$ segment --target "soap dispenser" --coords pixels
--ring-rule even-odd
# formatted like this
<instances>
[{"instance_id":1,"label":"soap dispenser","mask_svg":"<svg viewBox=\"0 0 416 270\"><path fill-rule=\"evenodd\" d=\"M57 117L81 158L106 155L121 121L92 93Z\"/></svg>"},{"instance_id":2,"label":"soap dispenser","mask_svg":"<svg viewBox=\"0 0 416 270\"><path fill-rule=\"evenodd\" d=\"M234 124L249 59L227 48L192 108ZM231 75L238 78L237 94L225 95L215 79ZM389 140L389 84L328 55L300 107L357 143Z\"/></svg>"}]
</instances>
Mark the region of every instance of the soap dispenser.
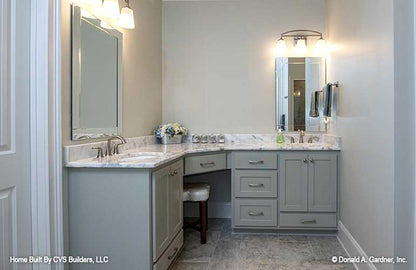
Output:
<instances>
[{"instance_id":1,"label":"soap dispenser","mask_svg":"<svg viewBox=\"0 0 416 270\"><path fill-rule=\"evenodd\" d=\"M278 129L278 134L276 140L277 144L282 144L286 141L284 141L283 131L282 129Z\"/></svg>"}]
</instances>

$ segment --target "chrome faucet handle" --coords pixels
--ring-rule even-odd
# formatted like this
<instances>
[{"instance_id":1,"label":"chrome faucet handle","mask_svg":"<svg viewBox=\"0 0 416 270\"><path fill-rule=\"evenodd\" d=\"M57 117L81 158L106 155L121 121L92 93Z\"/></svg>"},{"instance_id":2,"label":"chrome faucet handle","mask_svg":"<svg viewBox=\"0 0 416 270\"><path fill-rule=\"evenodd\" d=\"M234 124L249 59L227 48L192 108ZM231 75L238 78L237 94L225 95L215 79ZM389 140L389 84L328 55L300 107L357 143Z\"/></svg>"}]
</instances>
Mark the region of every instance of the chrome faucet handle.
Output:
<instances>
[{"instance_id":1,"label":"chrome faucet handle","mask_svg":"<svg viewBox=\"0 0 416 270\"><path fill-rule=\"evenodd\" d=\"M313 143L313 140L315 140L319 142L319 140L320 138L316 136L311 136L310 138L309 136L308 143Z\"/></svg>"},{"instance_id":2,"label":"chrome faucet handle","mask_svg":"<svg viewBox=\"0 0 416 270\"><path fill-rule=\"evenodd\" d=\"M295 142L295 138L294 137L290 137L291 143L292 144L296 143Z\"/></svg>"},{"instance_id":3,"label":"chrome faucet handle","mask_svg":"<svg viewBox=\"0 0 416 270\"><path fill-rule=\"evenodd\" d=\"M96 158L102 158L104 157L103 152L103 151L102 147L92 147L92 149L97 150L98 150L97 153Z\"/></svg>"}]
</instances>

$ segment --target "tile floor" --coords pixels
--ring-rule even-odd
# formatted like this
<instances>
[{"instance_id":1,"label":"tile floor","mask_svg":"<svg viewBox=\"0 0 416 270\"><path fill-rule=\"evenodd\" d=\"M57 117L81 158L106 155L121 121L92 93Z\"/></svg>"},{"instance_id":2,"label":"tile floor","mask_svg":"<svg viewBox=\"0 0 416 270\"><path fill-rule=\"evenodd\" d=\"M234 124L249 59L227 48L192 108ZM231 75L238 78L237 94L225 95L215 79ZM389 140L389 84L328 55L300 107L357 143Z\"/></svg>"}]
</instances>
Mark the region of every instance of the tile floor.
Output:
<instances>
[{"instance_id":1,"label":"tile floor","mask_svg":"<svg viewBox=\"0 0 416 270\"><path fill-rule=\"evenodd\" d=\"M185 240L184 247L176 262L172 265L171 270L283 270L355 270L354 265L345 265L333 264L329 259L335 255L347 255L335 236L306 236L274 234L265 235L243 234L232 234L231 227L231 223L229 219L209 219L207 238L207 242L204 246L200 244L199 232L189 229L185 229Z\"/></svg>"}]
</instances>

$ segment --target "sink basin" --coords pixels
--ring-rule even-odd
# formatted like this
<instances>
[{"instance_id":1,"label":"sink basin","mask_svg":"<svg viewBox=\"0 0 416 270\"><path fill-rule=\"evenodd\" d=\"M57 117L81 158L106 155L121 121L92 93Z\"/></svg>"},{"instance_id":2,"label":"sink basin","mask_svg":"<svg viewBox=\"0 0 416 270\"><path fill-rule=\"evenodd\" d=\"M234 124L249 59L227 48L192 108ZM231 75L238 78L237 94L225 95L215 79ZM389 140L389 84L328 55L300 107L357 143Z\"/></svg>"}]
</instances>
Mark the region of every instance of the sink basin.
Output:
<instances>
[{"instance_id":1,"label":"sink basin","mask_svg":"<svg viewBox=\"0 0 416 270\"><path fill-rule=\"evenodd\" d=\"M131 153L129 154L125 157L120 159L121 162L131 162L144 160L148 159L152 159L161 157L163 154L164 153L154 152L142 152L138 153Z\"/></svg>"}]
</instances>

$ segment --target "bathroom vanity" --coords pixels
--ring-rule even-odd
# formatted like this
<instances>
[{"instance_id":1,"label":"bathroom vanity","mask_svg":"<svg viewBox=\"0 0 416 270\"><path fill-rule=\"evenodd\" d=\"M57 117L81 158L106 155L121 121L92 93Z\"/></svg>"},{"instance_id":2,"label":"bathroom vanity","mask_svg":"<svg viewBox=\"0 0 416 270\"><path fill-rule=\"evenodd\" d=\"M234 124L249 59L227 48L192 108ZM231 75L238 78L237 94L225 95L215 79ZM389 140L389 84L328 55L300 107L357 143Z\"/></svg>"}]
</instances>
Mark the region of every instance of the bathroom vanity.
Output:
<instances>
[{"instance_id":1,"label":"bathroom vanity","mask_svg":"<svg viewBox=\"0 0 416 270\"><path fill-rule=\"evenodd\" d=\"M192 144L171 145L145 144L130 139L121 155L96 159L91 149L92 144L67 147L65 151L68 171L69 254L88 256L109 256L110 263L99 265L99 269L145 269L166 270L179 253L183 243L183 211L182 194L183 176L205 173L227 169L231 170L232 226L235 233L242 231L263 232L294 231L333 231L337 229L338 207L338 161L340 145L327 143L278 146L271 142L254 142L198 145ZM91 265L71 264L69 269L91 269ZM96 142L93 146L104 145Z\"/></svg>"}]
</instances>

